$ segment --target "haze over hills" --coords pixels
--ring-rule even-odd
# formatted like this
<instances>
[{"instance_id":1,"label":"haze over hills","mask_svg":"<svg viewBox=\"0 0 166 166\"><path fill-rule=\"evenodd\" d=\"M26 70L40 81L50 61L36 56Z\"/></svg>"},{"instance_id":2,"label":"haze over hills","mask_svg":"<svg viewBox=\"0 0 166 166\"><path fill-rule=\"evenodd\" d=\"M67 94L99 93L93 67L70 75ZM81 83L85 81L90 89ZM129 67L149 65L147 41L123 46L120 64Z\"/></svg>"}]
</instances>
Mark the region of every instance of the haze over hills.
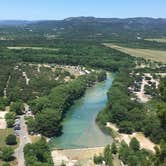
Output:
<instances>
[{"instance_id":1,"label":"haze over hills","mask_svg":"<svg viewBox=\"0 0 166 166\"><path fill-rule=\"evenodd\" d=\"M114 23L119 22L128 23L132 23L132 22L145 24L152 23L160 22L162 23L166 23L166 18L159 18L145 17L141 17L125 18L99 18L90 16L88 17L81 16L79 17L69 17L62 20L32 20L34 21L28 20L0 20L0 25L23 25L32 23L41 22L62 22L60 21L71 22L79 21L84 22L97 22L110 23L110 22Z\"/></svg>"},{"instance_id":2,"label":"haze over hills","mask_svg":"<svg viewBox=\"0 0 166 166\"><path fill-rule=\"evenodd\" d=\"M131 40L136 41L143 39L150 38L157 38L164 37L166 33L166 18L150 18L146 17L128 18L124 19L118 18L106 18L84 17L70 17L63 20L38 20L34 21L18 20L6 20L0 21L0 33L4 34L4 32L11 33L18 37L17 32L27 38L34 35L37 40L38 36L40 38L49 38L53 39L58 38L75 39L94 40L94 39L106 41L107 40L111 40L119 42L120 40L124 42Z\"/></svg>"}]
</instances>

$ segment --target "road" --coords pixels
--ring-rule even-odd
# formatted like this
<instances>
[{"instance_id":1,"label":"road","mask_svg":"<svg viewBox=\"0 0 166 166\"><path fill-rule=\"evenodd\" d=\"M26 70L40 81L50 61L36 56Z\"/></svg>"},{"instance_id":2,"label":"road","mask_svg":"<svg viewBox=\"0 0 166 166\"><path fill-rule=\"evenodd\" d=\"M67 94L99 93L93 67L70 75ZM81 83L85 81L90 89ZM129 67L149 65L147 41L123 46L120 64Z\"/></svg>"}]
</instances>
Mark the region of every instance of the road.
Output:
<instances>
[{"instance_id":1,"label":"road","mask_svg":"<svg viewBox=\"0 0 166 166\"><path fill-rule=\"evenodd\" d=\"M21 115L20 118L20 128L21 128L19 132L19 136L20 140L19 147L15 150L15 154L13 155L17 158L18 164L18 166L23 166L25 165L24 161L25 163L24 158L24 153L23 151L24 147L27 143L31 143L31 141L28 136L27 127L25 123L24 116L25 118L25 115ZM28 109L27 105L26 107L25 105L25 109Z\"/></svg>"}]
</instances>

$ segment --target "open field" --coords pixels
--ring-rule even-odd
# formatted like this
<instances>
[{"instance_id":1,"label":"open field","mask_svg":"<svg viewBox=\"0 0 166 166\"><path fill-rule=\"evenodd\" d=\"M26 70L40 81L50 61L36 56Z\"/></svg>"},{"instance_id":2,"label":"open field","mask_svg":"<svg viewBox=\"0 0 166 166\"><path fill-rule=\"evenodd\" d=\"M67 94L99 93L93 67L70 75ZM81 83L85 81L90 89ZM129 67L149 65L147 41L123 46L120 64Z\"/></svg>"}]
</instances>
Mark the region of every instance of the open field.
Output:
<instances>
[{"instance_id":1,"label":"open field","mask_svg":"<svg viewBox=\"0 0 166 166\"><path fill-rule=\"evenodd\" d=\"M153 41L161 43L166 43L166 38L155 38L157 39L153 38L155 39L143 39L149 41Z\"/></svg>"},{"instance_id":2,"label":"open field","mask_svg":"<svg viewBox=\"0 0 166 166\"><path fill-rule=\"evenodd\" d=\"M150 60L159 62L166 63L166 51L151 50L149 49L141 49L133 48L123 47L109 43L105 43L104 45L106 46L117 50L128 54L132 56L139 57L141 57L147 60Z\"/></svg>"},{"instance_id":3,"label":"open field","mask_svg":"<svg viewBox=\"0 0 166 166\"><path fill-rule=\"evenodd\" d=\"M55 51L59 50L57 48L53 48L39 47L24 47L16 46L14 47L7 47L8 49L19 50L26 49L39 50L44 50Z\"/></svg>"},{"instance_id":4,"label":"open field","mask_svg":"<svg viewBox=\"0 0 166 166\"><path fill-rule=\"evenodd\" d=\"M8 128L6 129L0 129L0 148L4 147L5 145L6 147L6 141L5 143L6 138L9 134L13 134L13 129L12 128ZM17 145L15 146L11 146L15 148Z\"/></svg>"}]
</instances>

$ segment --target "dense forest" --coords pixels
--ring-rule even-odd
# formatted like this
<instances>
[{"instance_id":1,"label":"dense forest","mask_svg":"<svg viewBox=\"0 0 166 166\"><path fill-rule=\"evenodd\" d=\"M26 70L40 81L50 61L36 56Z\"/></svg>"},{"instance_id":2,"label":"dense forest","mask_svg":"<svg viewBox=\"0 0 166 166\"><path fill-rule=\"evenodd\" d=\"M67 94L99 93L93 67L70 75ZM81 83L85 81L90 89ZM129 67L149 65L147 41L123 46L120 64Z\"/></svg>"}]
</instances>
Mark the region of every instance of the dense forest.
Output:
<instances>
[{"instance_id":1,"label":"dense forest","mask_svg":"<svg viewBox=\"0 0 166 166\"><path fill-rule=\"evenodd\" d=\"M159 88L159 92L155 95L158 95L152 100L154 101L149 103L149 105L154 102L153 106L148 106L141 104L137 101L133 100L132 102L130 93L127 87L131 86L136 78L130 76L131 71L127 70L123 70L117 74L116 78L113 83L113 84L108 93L108 99L109 101L107 107L102 111L98 114L97 121L102 125L106 124L106 122L110 121L117 124L119 127L119 131L123 133L132 133L135 131L140 131L144 132L146 136L150 137L154 142L159 143L162 139L166 139L165 127L164 126L165 120L161 118L165 118L165 105L164 100L165 96L164 92L165 86L165 79L161 79L160 87ZM150 108L150 112L148 111ZM152 92L154 92L153 89Z\"/></svg>"},{"instance_id":2,"label":"dense forest","mask_svg":"<svg viewBox=\"0 0 166 166\"><path fill-rule=\"evenodd\" d=\"M104 81L102 80L106 78L106 73L92 73L84 76L81 76L75 80L67 84L61 85L56 87L52 89L50 94L48 96L44 96L40 98L38 98L29 102L30 106L31 109L35 116L35 118L29 118L27 122L29 130L29 132L40 133L45 136L50 137L55 136L59 136L62 132L62 128L61 121L62 121L65 114L69 108L73 103L75 100L80 98L84 93L87 87L92 86L95 82L100 81Z\"/></svg>"}]
</instances>

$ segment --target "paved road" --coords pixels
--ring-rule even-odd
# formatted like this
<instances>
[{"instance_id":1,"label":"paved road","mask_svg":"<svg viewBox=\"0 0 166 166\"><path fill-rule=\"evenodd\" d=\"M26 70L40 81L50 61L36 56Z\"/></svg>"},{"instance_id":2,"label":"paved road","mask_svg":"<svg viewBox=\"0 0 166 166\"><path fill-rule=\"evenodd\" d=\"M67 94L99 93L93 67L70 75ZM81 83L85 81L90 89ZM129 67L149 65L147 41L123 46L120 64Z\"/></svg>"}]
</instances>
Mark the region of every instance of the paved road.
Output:
<instances>
[{"instance_id":1,"label":"paved road","mask_svg":"<svg viewBox=\"0 0 166 166\"><path fill-rule=\"evenodd\" d=\"M21 128L19 132L20 142L19 146L15 151L15 157L16 157L18 162L18 166L22 166L26 165L24 163L24 153L23 151L25 144L30 143L31 143L31 141L28 136L27 127L26 128L24 117L26 115L22 115L21 117L20 115L20 128ZM27 109L26 106L25 109Z\"/></svg>"}]
</instances>

